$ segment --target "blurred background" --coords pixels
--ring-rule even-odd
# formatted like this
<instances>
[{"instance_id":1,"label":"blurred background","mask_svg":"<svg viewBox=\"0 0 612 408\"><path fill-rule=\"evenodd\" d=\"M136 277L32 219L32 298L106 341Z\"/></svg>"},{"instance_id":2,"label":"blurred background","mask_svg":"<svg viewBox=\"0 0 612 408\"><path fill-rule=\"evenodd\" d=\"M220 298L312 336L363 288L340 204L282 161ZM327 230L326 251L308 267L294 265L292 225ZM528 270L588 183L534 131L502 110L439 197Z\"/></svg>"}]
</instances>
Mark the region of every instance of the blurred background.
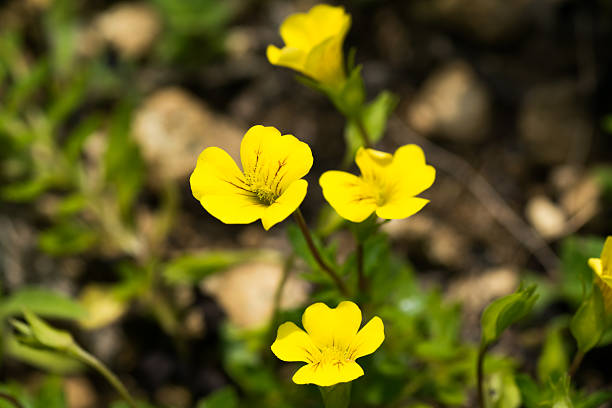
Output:
<instances>
[{"instance_id":1,"label":"blurred background","mask_svg":"<svg viewBox=\"0 0 612 408\"><path fill-rule=\"evenodd\" d=\"M345 148L344 120L324 97L296 82L293 72L270 65L264 56L267 44L282 45L277 29L288 14L307 10L317 2L269 0L153 0L149 1L5 0L0 2L0 311L5 336L0 365L0 379L18 393L49 394L63 388L71 408L107 407L113 393L99 376L28 353L9 337L6 320L20 311L20 301L71 330L81 344L116 371L135 394L161 405L185 407L229 385L239 394L266 388L265 380L248 371L249 349L237 346L237 333L265 331L276 304L292 310L306 304L313 284L295 267L282 296L275 294L290 247L285 233L289 220L266 232L259 223L243 226L225 225L206 213L190 193L188 178L203 148L221 146L236 156L243 133L254 124L274 126L310 144L315 158L303 211L310 224L336 243L341 259L354 247L349 233L335 231L318 211L325 204L317 181L322 171L342 168ZM357 47L356 62L362 65L368 96L389 88L401 100L378 149L390 151L405 143L419 143L438 172L436 183L425 195L432 202L416 216L384 225L394 251L411 262L419 285L437 289L443 302L462 303L460 336L467 342L477 342L479 314L487 301L512 291L522 279L553 283L545 287L540 322L546 322L581 300L581 283L572 271L586 268L585 259L599 254L603 240L612 230L612 2L608 0L421 0L399 1L354 0L341 3L353 17L345 48ZM586 384L595 387L612 381L612 354L608 345L585 359ZM505 351L542 337L535 326L524 338L506 340ZM47 370L75 373L61 380L44 374ZM529 352L516 357L529 367Z\"/></svg>"}]
</instances>

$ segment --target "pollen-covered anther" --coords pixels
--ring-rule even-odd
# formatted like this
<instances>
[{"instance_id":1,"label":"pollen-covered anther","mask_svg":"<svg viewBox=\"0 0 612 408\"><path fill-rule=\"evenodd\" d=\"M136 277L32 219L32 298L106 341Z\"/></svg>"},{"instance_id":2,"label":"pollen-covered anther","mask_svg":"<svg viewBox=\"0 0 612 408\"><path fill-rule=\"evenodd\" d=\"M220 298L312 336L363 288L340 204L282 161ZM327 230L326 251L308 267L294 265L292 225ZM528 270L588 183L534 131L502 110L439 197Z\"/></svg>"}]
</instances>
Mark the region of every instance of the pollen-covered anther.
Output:
<instances>
[{"instance_id":1,"label":"pollen-covered anther","mask_svg":"<svg viewBox=\"0 0 612 408\"><path fill-rule=\"evenodd\" d=\"M263 203L267 205L271 205L278 197L278 196L273 190L266 186L262 186L254 189L254 191L256 194L258 199Z\"/></svg>"}]
</instances>

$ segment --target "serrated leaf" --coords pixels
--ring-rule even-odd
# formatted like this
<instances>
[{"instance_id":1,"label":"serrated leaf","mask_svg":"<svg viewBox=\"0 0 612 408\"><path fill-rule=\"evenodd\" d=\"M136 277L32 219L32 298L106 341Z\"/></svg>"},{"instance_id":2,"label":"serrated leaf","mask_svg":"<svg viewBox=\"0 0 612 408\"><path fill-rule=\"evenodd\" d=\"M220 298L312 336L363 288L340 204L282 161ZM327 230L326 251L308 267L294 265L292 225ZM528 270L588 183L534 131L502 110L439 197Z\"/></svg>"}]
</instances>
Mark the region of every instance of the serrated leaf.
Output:
<instances>
[{"instance_id":1,"label":"serrated leaf","mask_svg":"<svg viewBox=\"0 0 612 408\"><path fill-rule=\"evenodd\" d=\"M570 329L572 334L576 340L578 348L584 354L598 344L606 329L606 317L602 294L597 285L593 285L590 295L585 299L573 317L570 324Z\"/></svg>"},{"instance_id":2,"label":"serrated leaf","mask_svg":"<svg viewBox=\"0 0 612 408\"><path fill-rule=\"evenodd\" d=\"M15 292L0 302L0 317L3 318L20 314L26 309L41 316L50 317L72 319L78 319L84 317L86 313L85 309L77 302L59 293L51 291L47 289L32 287L26 287Z\"/></svg>"},{"instance_id":3,"label":"serrated leaf","mask_svg":"<svg viewBox=\"0 0 612 408\"><path fill-rule=\"evenodd\" d=\"M535 293L536 285L531 285L525 288L521 287L514 293L503 297L492 302L484 311L481 318L481 322L482 332L481 341L483 345L487 346L498 340L501 333L514 323L526 316L532 309L538 296Z\"/></svg>"}]
</instances>

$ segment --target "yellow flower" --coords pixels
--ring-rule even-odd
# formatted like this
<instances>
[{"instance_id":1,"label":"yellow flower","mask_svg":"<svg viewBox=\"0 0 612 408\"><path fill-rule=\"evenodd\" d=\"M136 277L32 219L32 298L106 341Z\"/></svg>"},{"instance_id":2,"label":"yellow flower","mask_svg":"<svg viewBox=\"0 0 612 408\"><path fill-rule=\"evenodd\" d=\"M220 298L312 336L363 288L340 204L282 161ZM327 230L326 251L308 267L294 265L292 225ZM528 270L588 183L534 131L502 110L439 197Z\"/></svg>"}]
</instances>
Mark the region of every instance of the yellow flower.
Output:
<instances>
[{"instance_id":1,"label":"yellow flower","mask_svg":"<svg viewBox=\"0 0 612 408\"><path fill-rule=\"evenodd\" d=\"M321 386L330 386L338 383L349 382L363 375L363 369L354 361L363 356L373 353L382 343L384 339L384 328L382 320L378 317L373 318L359 331L362 320L361 310L354 302L344 301L336 309L331 309L322 303L315 303L307 308L302 317L302 324L306 331L301 329L291 322L286 322L278 328L277 337L271 348L273 353L282 361L303 362L309 363L297 371L293 377L293 381L297 384L315 384Z\"/></svg>"},{"instance_id":2,"label":"yellow flower","mask_svg":"<svg viewBox=\"0 0 612 408\"><path fill-rule=\"evenodd\" d=\"M283 22L280 28L280 34L285 43L285 47L280 49L270 44L267 49L267 57L271 64L291 68L324 84L332 86L338 86L344 82L345 78L342 45L351 23L351 18L342 7L337 7L321 4L315 6L307 13L297 13L290 16Z\"/></svg>"},{"instance_id":3,"label":"yellow flower","mask_svg":"<svg viewBox=\"0 0 612 408\"><path fill-rule=\"evenodd\" d=\"M416 145L406 145L397 149L394 155L376 150L360 148L356 155L356 162L361 171L361 177L341 171L327 171L320 178L319 182L323 190L324 197L340 216L354 222L362 222L375 211L378 216L385 219L399 219L409 217L423 208L430 201L416 196L431 186L435 178L435 169L425 163L425 157L421 148Z\"/></svg>"},{"instance_id":4,"label":"yellow flower","mask_svg":"<svg viewBox=\"0 0 612 408\"><path fill-rule=\"evenodd\" d=\"M595 281L601 290L605 306L607 313L612 314L612 236L608 236L605 242L601 253L600 258L591 258L587 261L589 265L595 273Z\"/></svg>"},{"instance_id":5,"label":"yellow flower","mask_svg":"<svg viewBox=\"0 0 612 408\"><path fill-rule=\"evenodd\" d=\"M196 167L190 178L191 189L194 196L210 214L227 224L246 224L261 219L263 226L266 230L287 217L297 209L305 197L308 183L302 179L309 171L314 161L309 146L291 135L283 135L275 128L258 125L250 128L245 135L241 143L240 153L243 171L241 171L231 157L223 150L217 147L206 148L199 156Z\"/></svg>"}]
</instances>

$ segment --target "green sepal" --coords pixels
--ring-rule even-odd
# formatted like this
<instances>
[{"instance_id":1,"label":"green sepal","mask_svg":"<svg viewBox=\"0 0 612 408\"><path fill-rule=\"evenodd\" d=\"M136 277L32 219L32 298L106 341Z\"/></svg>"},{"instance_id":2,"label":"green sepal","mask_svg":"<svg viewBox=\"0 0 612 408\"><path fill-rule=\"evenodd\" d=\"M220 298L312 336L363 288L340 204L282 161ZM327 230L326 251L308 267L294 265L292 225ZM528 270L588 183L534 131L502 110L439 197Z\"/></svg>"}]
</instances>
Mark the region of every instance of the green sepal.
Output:
<instances>
[{"instance_id":1,"label":"green sepal","mask_svg":"<svg viewBox=\"0 0 612 408\"><path fill-rule=\"evenodd\" d=\"M600 290L598 286L594 284L591 292L581 305L573 317L570 324L570 329L572 334L576 340L579 351L583 353L587 352L598 344L606 329L607 325L603 298Z\"/></svg>"},{"instance_id":2,"label":"green sepal","mask_svg":"<svg viewBox=\"0 0 612 408\"><path fill-rule=\"evenodd\" d=\"M321 386L319 387L324 403L324 408L348 408L350 403L351 383L350 381L345 383L340 383L330 386L325 387Z\"/></svg>"}]
</instances>

